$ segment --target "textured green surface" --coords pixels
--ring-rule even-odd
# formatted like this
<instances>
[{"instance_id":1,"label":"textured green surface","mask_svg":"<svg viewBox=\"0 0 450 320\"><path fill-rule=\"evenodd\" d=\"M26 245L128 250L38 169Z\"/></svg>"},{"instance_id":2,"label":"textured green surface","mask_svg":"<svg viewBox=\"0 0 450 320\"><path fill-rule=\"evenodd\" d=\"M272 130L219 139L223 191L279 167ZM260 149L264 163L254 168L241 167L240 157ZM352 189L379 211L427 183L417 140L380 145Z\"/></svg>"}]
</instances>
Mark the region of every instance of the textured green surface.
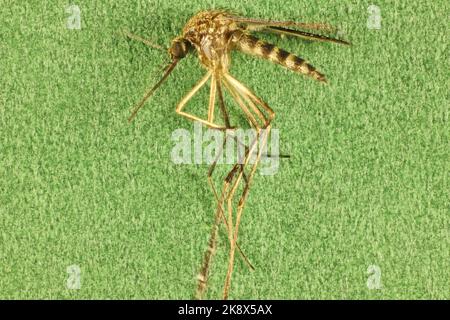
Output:
<instances>
[{"instance_id":1,"label":"textured green surface","mask_svg":"<svg viewBox=\"0 0 450 320\"><path fill-rule=\"evenodd\" d=\"M81 8L82 30L67 30L66 2L16 1L0 0L0 298L191 298L213 216L214 202L205 180L207 165L175 165L170 161L171 132L178 128L193 129L192 123L174 113L175 104L203 73L194 55L182 62L168 82L155 95L130 126L126 121L131 108L157 76L157 70L166 57L160 52L118 35L125 28L165 46L178 34L189 17L202 8L225 7L251 17L327 22L339 26L354 45L350 48L328 44L307 43L294 39L267 38L311 61L331 81L327 87L264 61L235 53L231 72L268 102L277 113L273 127L280 129L282 152L292 155L274 176L256 176L241 225L240 242L257 270L251 273L239 259L234 275L231 298L328 298L335 299L450 298L449 111L448 1L377 1L382 17L382 30L370 30L366 27L369 2L289 1L270 0L256 3L221 1L115 1L108 4L98 1L74 1ZM225 271L227 245L222 231L208 297L220 298ZM78 265L81 269L81 290L66 290L67 266ZM380 266L382 290L368 290L368 265Z\"/></svg>"}]
</instances>

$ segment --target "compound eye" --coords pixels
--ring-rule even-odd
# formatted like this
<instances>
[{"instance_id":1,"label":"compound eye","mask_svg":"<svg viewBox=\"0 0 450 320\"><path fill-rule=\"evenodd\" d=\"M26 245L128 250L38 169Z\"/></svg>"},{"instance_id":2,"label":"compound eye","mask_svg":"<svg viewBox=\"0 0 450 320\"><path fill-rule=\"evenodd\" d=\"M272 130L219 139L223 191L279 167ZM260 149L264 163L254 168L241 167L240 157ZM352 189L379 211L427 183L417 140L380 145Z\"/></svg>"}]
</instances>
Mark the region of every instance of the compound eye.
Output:
<instances>
[{"instance_id":1,"label":"compound eye","mask_svg":"<svg viewBox=\"0 0 450 320\"><path fill-rule=\"evenodd\" d=\"M177 40L172 43L172 46L170 50L170 53L173 59L180 59L184 58L187 54L188 50L188 42L184 40Z\"/></svg>"}]
</instances>

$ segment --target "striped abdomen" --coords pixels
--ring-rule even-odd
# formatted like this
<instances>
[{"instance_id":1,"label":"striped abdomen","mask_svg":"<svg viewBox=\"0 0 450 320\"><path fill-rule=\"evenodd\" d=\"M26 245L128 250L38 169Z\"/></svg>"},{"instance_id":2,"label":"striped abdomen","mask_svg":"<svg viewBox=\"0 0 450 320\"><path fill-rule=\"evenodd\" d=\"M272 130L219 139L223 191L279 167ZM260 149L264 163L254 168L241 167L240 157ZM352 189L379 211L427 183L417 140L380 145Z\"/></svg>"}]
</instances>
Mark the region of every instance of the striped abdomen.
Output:
<instances>
[{"instance_id":1,"label":"striped abdomen","mask_svg":"<svg viewBox=\"0 0 450 320\"><path fill-rule=\"evenodd\" d=\"M276 46L251 35L243 33L236 35L235 45L237 49L242 51L242 52L260 57L281 65L295 72L307 75L319 81L326 82L325 76L317 71L313 66L309 64L303 59Z\"/></svg>"}]
</instances>

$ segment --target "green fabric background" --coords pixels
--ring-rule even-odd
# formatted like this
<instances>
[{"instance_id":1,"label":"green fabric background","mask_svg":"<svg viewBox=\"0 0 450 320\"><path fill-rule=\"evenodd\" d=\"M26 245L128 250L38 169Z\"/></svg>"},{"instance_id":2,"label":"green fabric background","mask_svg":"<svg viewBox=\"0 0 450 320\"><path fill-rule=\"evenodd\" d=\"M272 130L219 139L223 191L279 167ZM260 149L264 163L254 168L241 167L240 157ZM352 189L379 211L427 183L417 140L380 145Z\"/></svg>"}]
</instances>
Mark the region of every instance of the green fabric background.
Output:
<instances>
[{"instance_id":1,"label":"green fabric background","mask_svg":"<svg viewBox=\"0 0 450 320\"><path fill-rule=\"evenodd\" d=\"M203 74L195 55L184 60L130 126L126 120L132 107L156 79L166 54L121 37L120 31L126 29L166 46L196 11L212 8L228 8L250 17L306 21L323 21L339 26L352 48L271 36L265 38L309 60L330 79L326 86L264 61L238 53L233 54L232 73L271 105L277 114L273 126L281 131L281 151L291 155L273 176L256 175L241 224L240 243L257 270L251 273L238 258L232 284L231 298L345 299L450 298L449 109L448 1L306 1L298 0L232 1L74 1L81 9L81 30L67 30L66 1L0 1L0 284L0 298L175 298L192 298L196 284L195 279L208 239L215 205L206 181L207 165L175 165L170 161L171 133L178 128L192 129L194 125L174 112L175 105ZM225 275L228 247L222 230L207 297L220 298ZM382 30L367 29L368 9L372 2L381 8ZM69 265L81 267L81 290L66 289ZM380 266L382 290L368 290L369 265Z\"/></svg>"}]
</instances>

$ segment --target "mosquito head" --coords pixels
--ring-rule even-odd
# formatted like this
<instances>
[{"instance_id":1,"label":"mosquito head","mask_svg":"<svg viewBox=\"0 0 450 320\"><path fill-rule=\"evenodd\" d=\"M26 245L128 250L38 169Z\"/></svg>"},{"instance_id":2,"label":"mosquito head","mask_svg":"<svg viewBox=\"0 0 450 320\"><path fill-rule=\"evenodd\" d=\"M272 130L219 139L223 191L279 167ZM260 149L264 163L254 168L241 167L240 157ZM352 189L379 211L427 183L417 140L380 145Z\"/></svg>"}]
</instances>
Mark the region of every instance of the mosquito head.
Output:
<instances>
[{"instance_id":1,"label":"mosquito head","mask_svg":"<svg viewBox=\"0 0 450 320\"><path fill-rule=\"evenodd\" d=\"M174 60L179 60L185 57L187 54L190 48L190 42L183 38L177 38L172 41L172 44L168 51L173 61Z\"/></svg>"}]
</instances>

